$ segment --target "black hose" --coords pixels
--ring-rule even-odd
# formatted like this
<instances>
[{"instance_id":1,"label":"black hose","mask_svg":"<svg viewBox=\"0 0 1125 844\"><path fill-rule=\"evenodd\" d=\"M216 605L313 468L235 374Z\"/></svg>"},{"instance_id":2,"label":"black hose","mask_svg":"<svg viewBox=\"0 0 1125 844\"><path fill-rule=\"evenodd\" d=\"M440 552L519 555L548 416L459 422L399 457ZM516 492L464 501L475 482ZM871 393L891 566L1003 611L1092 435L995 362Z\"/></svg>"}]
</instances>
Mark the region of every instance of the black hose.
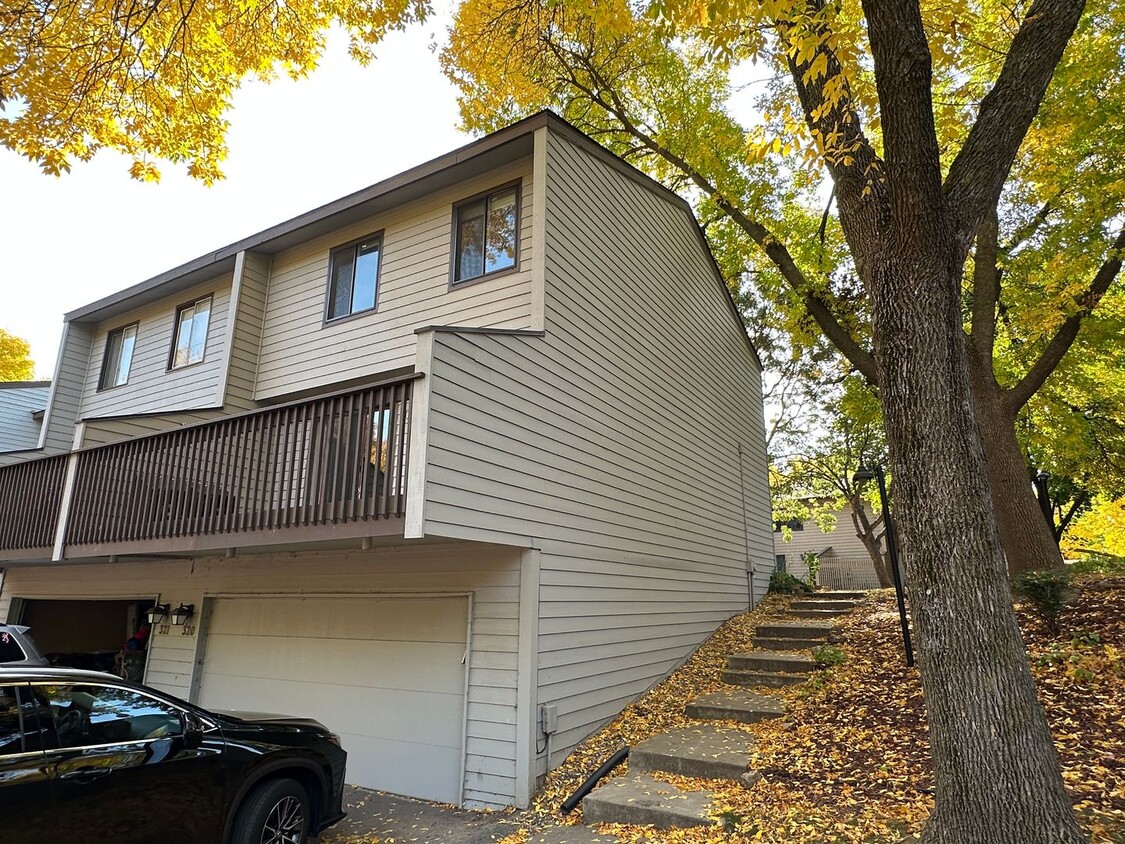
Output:
<instances>
[{"instance_id":1,"label":"black hose","mask_svg":"<svg viewBox=\"0 0 1125 844\"><path fill-rule=\"evenodd\" d=\"M569 814L578 804L597 784L603 778L628 757L630 748L626 746L620 749L601 766L586 780L579 787L576 791L561 804L560 810L563 815Z\"/></svg>"}]
</instances>

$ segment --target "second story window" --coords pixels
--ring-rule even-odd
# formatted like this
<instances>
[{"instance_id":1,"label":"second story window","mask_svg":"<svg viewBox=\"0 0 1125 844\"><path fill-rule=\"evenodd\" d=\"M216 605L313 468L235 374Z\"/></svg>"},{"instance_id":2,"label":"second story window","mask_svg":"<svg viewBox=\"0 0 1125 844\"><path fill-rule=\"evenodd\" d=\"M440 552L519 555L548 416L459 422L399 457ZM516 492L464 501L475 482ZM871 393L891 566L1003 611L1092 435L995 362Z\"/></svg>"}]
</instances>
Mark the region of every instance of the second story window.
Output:
<instances>
[{"instance_id":1,"label":"second story window","mask_svg":"<svg viewBox=\"0 0 1125 844\"><path fill-rule=\"evenodd\" d=\"M127 381L137 334L138 324L134 323L108 332L99 384L99 390L124 385Z\"/></svg>"},{"instance_id":2,"label":"second story window","mask_svg":"<svg viewBox=\"0 0 1125 844\"><path fill-rule=\"evenodd\" d=\"M326 322L374 309L376 305L382 240L382 234L377 234L362 240L333 250L330 256L328 301L326 311Z\"/></svg>"},{"instance_id":3,"label":"second story window","mask_svg":"<svg viewBox=\"0 0 1125 844\"><path fill-rule=\"evenodd\" d=\"M204 358L209 319L213 299L210 295L180 307L177 311L175 332L169 367L175 369L201 362Z\"/></svg>"},{"instance_id":4,"label":"second story window","mask_svg":"<svg viewBox=\"0 0 1125 844\"><path fill-rule=\"evenodd\" d=\"M459 204L454 208L454 231L455 237L453 279L454 284L515 267L517 259L518 185L513 185Z\"/></svg>"}]
</instances>

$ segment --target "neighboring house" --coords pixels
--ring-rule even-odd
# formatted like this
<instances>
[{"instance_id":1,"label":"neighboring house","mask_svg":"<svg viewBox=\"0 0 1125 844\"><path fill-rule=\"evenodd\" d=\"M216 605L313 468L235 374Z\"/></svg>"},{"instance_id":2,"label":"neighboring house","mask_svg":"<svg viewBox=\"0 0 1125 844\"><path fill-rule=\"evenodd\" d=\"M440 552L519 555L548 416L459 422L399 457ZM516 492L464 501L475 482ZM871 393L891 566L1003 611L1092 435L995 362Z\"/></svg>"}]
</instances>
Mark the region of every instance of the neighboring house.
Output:
<instances>
[{"instance_id":1,"label":"neighboring house","mask_svg":"<svg viewBox=\"0 0 1125 844\"><path fill-rule=\"evenodd\" d=\"M0 382L0 453L36 449L39 445L42 419L47 405L51 382L43 381Z\"/></svg>"},{"instance_id":2,"label":"neighboring house","mask_svg":"<svg viewBox=\"0 0 1125 844\"><path fill-rule=\"evenodd\" d=\"M349 753L349 782L469 806L527 805L537 780L579 742L692 652L723 620L765 595L772 562L759 362L688 205L551 114L543 112L428 163L68 314L40 452L1 456L0 555L6 567L0 618L29 623L59 651L81 651L120 628L120 639L153 604L168 605L147 647L146 682L210 707L307 713L339 732Z\"/></svg>"},{"instance_id":3,"label":"neighboring house","mask_svg":"<svg viewBox=\"0 0 1125 844\"><path fill-rule=\"evenodd\" d=\"M785 541L781 523L775 523L773 535L775 570L787 572L802 579L807 579L809 575L807 555L815 555L819 561L818 584L837 589L858 589L879 588L878 577L868 551L857 534L853 521L851 503L846 503L835 513L836 521L835 529L827 533L821 530L814 520L794 520L785 524L791 534L791 540Z\"/></svg>"}]
</instances>

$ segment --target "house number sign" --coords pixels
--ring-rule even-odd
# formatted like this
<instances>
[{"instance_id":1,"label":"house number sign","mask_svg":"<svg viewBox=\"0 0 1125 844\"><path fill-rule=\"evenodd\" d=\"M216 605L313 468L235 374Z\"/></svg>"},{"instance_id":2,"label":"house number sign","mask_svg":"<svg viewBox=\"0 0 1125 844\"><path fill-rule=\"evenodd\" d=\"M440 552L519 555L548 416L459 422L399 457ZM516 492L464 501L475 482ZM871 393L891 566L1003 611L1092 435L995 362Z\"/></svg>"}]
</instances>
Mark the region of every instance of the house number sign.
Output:
<instances>
[{"instance_id":1,"label":"house number sign","mask_svg":"<svg viewBox=\"0 0 1125 844\"><path fill-rule=\"evenodd\" d=\"M184 636L194 636L196 631L196 626L192 624L182 624L181 635Z\"/></svg>"}]
</instances>

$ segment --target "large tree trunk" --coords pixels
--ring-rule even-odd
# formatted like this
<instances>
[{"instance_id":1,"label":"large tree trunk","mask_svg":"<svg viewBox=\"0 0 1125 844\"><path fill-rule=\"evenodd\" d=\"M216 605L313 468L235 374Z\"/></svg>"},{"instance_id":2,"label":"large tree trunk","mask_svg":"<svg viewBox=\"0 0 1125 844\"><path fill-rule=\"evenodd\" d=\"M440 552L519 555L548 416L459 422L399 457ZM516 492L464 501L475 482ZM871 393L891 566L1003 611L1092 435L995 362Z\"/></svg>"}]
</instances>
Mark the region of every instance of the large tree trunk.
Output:
<instances>
[{"instance_id":1,"label":"large tree trunk","mask_svg":"<svg viewBox=\"0 0 1125 844\"><path fill-rule=\"evenodd\" d=\"M913 617L935 775L935 808L923 835L923 844L1077 844L1085 841L1061 778L1057 754L1036 691L1013 608L1004 555L992 508L990 483L970 381L960 297L966 251L943 187L929 92L932 66L918 5L908 0L869 0L864 4L873 51L886 151L887 210L874 237L851 245L866 252L877 368L895 488L895 518L906 547L906 585Z\"/></svg>"},{"instance_id":2,"label":"large tree trunk","mask_svg":"<svg viewBox=\"0 0 1125 844\"><path fill-rule=\"evenodd\" d=\"M953 246L938 232L924 232L904 222L876 270L873 297L880 381L895 480L896 518L911 552L906 560L907 584L917 639L937 784L936 807L922 840L944 844L1063 844L1084 841L1060 777L1056 753L1035 690L1011 602L1003 552L992 514L988 475L970 388L956 292L960 288Z\"/></svg>"},{"instance_id":3,"label":"large tree trunk","mask_svg":"<svg viewBox=\"0 0 1125 844\"><path fill-rule=\"evenodd\" d=\"M1009 575L1013 577L1029 570L1060 568L1065 564L1050 527L1033 493L1027 464L1016 437L1015 413L1005 407L1000 389L992 375L991 360L984 362L970 343L970 363L976 411L982 437L992 495L992 504L1006 557Z\"/></svg>"}]
</instances>

